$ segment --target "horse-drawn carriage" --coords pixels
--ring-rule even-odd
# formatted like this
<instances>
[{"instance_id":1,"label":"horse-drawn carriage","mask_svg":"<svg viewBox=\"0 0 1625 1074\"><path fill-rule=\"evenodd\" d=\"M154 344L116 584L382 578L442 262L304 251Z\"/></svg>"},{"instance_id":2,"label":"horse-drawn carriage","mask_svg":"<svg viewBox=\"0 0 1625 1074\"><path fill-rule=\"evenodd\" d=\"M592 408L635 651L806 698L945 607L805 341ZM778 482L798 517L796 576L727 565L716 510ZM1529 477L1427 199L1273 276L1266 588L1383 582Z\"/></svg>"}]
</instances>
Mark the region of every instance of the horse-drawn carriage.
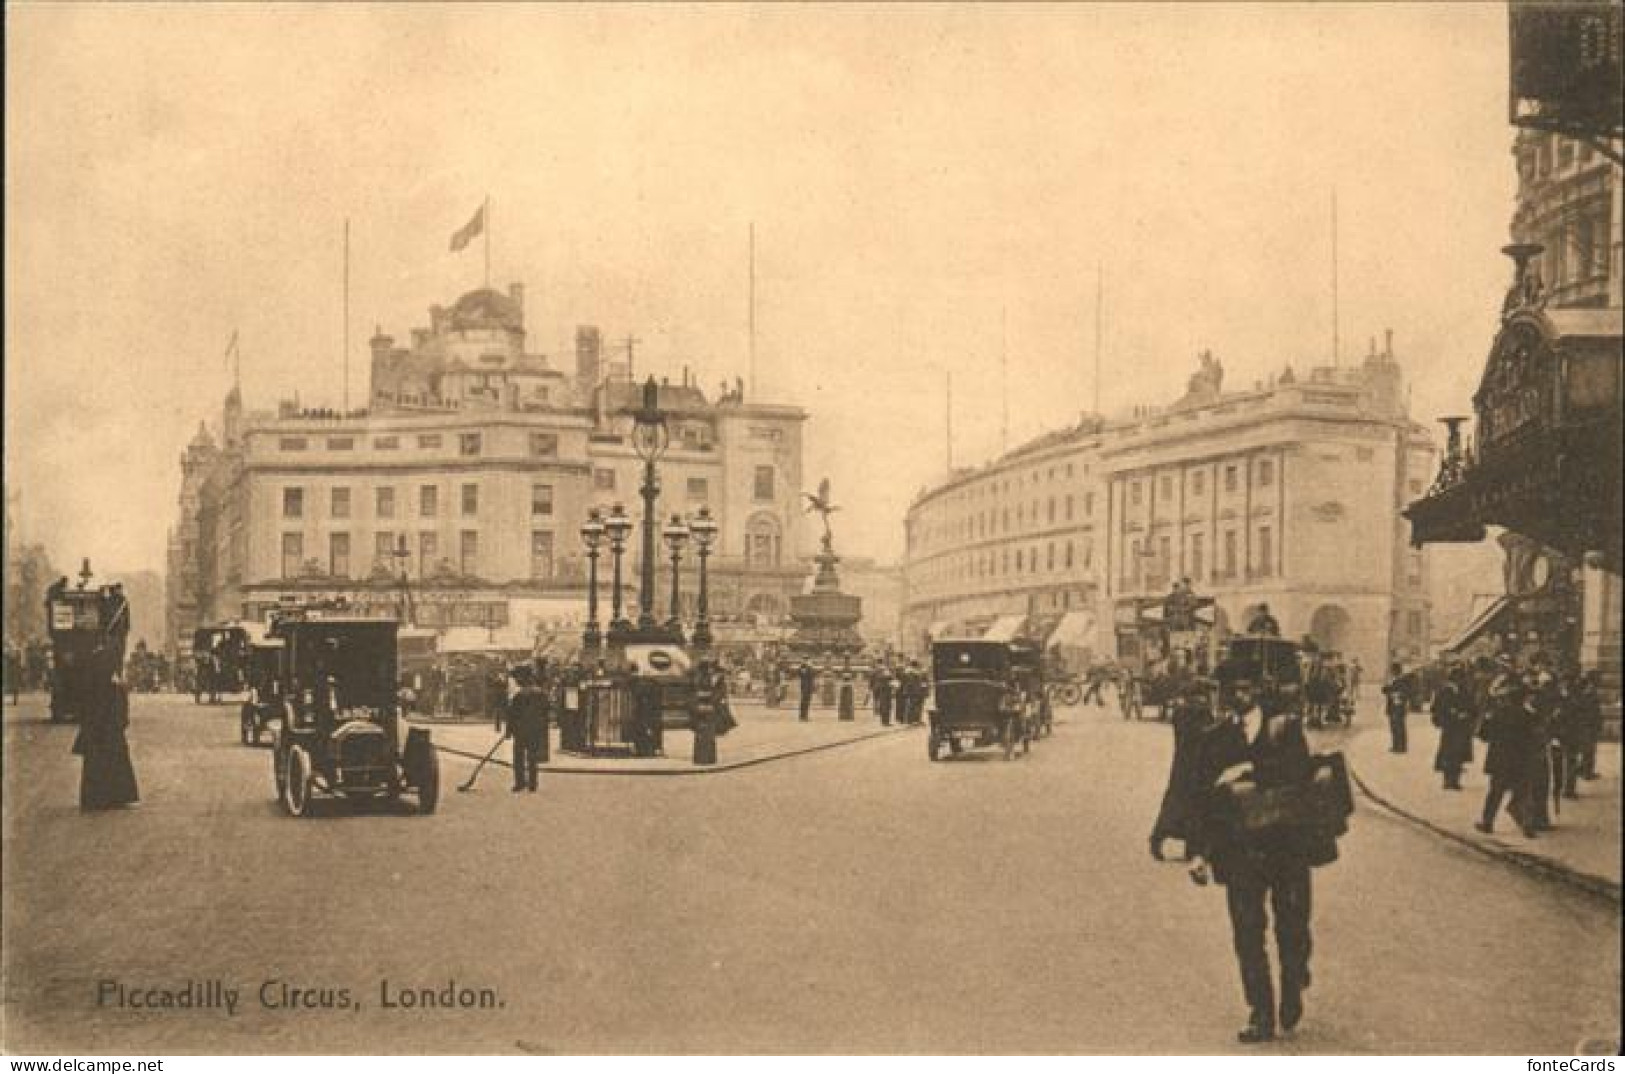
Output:
<instances>
[{"instance_id":1,"label":"horse-drawn carriage","mask_svg":"<svg viewBox=\"0 0 1625 1074\"><path fill-rule=\"evenodd\" d=\"M1197 596L1186 581L1179 582L1164 598L1137 598L1120 606L1116 626L1120 697L1133 697L1137 703L1125 706L1125 716L1149 706L1155 709L1159 718L1169 711L1171 704L1186 692L1192 680L1209 674L1217 641L1212 612L1213 598Z\"/></svg>"},{"instance_id":2,"label":"horse-drawn carriage","mask_svg":"<svg viewBox=\"0 0 1625 1074\"><path fill-rule=\"evenodd\" d=\"M243 703L240 712L240 737L243 745L258 745L271 723L283 719L285 698L282 693L282 662L286 647L282 639L270 637L251 640L246 664L248 697Z\"/></svg>"},{"instance_id":3,"label":"horse-drawn carriage","mask_svg":"<svg viewBox=\"0 0 1625 1074\"><path fill-rule=\"evenodd\" d=\"M933 761L939 760L944 745L956 756L965 748L998 745L1009 760L1018 746L1026 753L1032 741L1050 730L1049 703L1044 691L1038 650L1029 644L979 640L934 642L931 648L934 702L929 717L928 757Z\"/></svg>"},{"instance_id":4,"label":"horse-drawn carriage","mask_svg":"<svg viewBox=\"0 0 1625 1074\"><path fill-rule=\"evenodd\" d=\"M193 694L195 703L218 703L222 694L238 693L244 690L247 682L251 642L249 631L239 623L223 623L212 626L201 627L194 631L192 648L193 662Z\"/></svg>"}]
</instances>

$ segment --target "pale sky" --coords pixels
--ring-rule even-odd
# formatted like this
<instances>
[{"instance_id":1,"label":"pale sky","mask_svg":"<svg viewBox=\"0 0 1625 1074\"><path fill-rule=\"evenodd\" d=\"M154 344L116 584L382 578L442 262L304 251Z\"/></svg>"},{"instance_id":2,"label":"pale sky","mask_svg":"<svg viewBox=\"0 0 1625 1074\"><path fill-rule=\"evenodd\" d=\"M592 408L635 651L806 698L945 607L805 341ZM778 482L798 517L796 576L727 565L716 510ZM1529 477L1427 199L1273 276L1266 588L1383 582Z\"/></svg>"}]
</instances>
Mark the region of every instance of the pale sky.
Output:
<instances>
[{"instance_id":1,"label":"pale sky","mask_svg":"<svg viewBox=\"0 0 1625 1074\"><path fill-rule=\"evenodd\" d=\"M844 552L896 558L908 499L944 470L944 372L953 371L955 462L981 462L1000 449L1001 309L1012 445L1092 406L1096 265L1105 271L1104 410L1173 400L1204 347L1224 361L1231 387L1331 357L1330 196L1338 189L1342 357L1353 362L1390 326L1422 421L1467 407L1510 273L1502 255L1515 185L1506 112L1506 7L1501 3L1232 6L574 7L7 5L6 485L23 493L23 524L65 566L88 554L100 570L160 568L179 483L178 455L202 418L214 422L231 379L222 351L237 328L250 407L288 397L337 406L342 389L342 232L351 220L351 395L364 399L366 342L376 323L400 339L482 279L480 244L450 255L446 241L489 193L493 207L492 284L525 281L531 347L566 360L576 323L640 337L640 371L696 368L705 387L747 372L747 227L756 222L758 398L807 406L807 475L832 477Z\"/></svg>"}]
</instances>

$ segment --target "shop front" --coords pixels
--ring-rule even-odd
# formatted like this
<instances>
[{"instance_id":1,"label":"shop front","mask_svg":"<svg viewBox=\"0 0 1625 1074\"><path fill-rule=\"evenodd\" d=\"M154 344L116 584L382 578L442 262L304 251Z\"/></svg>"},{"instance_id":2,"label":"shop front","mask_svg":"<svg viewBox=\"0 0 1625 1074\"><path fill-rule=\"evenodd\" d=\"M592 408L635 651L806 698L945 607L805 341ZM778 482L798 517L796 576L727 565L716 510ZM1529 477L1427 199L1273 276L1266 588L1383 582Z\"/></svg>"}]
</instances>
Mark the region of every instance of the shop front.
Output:
<instances>
[{"instance_id":1,"label":"shop front","mask_svg":"<svg viewBox=\"0 0 1625 1074\"><path fill-rule=\"evenodd\" d=\"M1507 602L1492 632L1501 647L1518 651L1536 648L1601 672L1605 699L1617 718L1619 690L1619 624L1597 610L1617 601L1621 566L1621 338L1619 309L1599 308L1546 309L1541 281L1531 265L1539 246L1517 245L1506 248L1518 266L1473 404L1474 433L1464 434L1465 417L1446 417L1447 442L1438 476L1425 496L1406 507L1414 545L1483 541L1494 527L1505 531Z\"/></svg>"}]
</instances>

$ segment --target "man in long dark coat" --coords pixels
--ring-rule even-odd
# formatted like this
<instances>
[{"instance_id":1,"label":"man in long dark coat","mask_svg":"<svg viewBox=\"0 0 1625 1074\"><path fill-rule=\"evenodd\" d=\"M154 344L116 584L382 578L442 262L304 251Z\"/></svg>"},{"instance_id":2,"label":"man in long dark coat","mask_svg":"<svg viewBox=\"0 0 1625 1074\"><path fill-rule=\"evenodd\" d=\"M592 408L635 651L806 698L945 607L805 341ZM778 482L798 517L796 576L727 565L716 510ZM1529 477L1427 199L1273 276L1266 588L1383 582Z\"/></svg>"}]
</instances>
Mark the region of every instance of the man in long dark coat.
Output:
<instances>
[{"instance_id":1,"label":"man in long dark coat","mask_svg":"<svg viewBox=\"0 0 1625 1074\"><path fill-rule=\"evenodd\" d=\"M1552 799L1554 792L1560 792L1563 780L1560 768L1554 775L1554 766L1561 766L1563 756L1557 733L1562 703L1561 687L1544 654L1536 654L1528 681L1531 722L1531 739L1527 761L1528 766L1527 789L1524 805L1530 824L1536 831L1551 831Z\"/></svg>"},{"instance_id":2,"label":"man in long dark coat","mask_svg":"<svg viewBox=\"0 0 1625 1074\"><path fill-rule=\"evenodd\" d=\"M1389 681L1382 686L1391 737L1390 752L1402 754L1408 750L1407 718L1411 705L1413 682L1398 662L1391 665Z\"/></svg>"},{"instance_id":3,"label":"man in long dark coat","mask_svg":"<svg viewBox=\"0 0 1625 1074\"><path fill-rule=\"evenodd\" d=\"M799 690L799 720L804 721L809 720L814 688L816 684L816 673L808 661L803 660L798 669L797 674Z\"/></svg>"},{"instance_id":4,"label":"man in long dark coat","mask_svg":"<svg viewBox=\"0 0 1625 1074\"><path fill-rule=\"evenodd\" d=\"M1509 795L1512 799L1511 813L1526 837L1534 838L1536 834L1523 807L1527 792L1529 756L1533 739L1532 713L1528 707L1525 686L1512 664L1510 657L1503 656L1498 659L1498 669L1486 692L1487 713L1479 734L1488 744L1483 770L1491 778L1480 820L1474 826L1481 832L1491 834L1500 805Z\"/></svg>"},{"instance_id":5,"label":"man in long dark coat","mask_svg":"<svg viewBox=\"0 0 1625 1074\"><path fill-rule=\"evenodd\" d=\"M873 674L871 684L871 694L874 704L874 710L884 726L890 726L892 719L893 689L892 670L888 662L882 662L876 668Z\"/></svg>"},{"instance_id":6,"label":"man in long dark coat","mask_svg":"<svg viewBox=\"0 0 1625 1074\"><path fill-rule=\"evenodd\" d=\"M899 714L904 724L915 725L921 723L925 699L929 691L923 671L917 660L910 660L901 677Z\"/></svg>"},{"instance_id":7,"label":"man in long dark coat","mask_svg":"<svg viewBox=\"0 0 1625 1074\"><path fill-rule=\"evenodd\" d=\"M1227 906L1250 1020L1237 1036L1243 1044L1272 1041L1277 1026L1294 1029L1303 1016L1302 992L1310 986L1312 868L1337 860L1336 831L1320 827L1295 827L1248 834L1236 824L1220 786L1249 782L1263 790L1304 782L1312 776L1313 765L1300 715L1269 712L1259 706L1250 687L1238 684L1233 690L1232 715L1206 731L1201 738L1198 787L1192 819L1195 859L1190 875L1200 885L1210 876L1226 888ZM1272 912L1280 969L1279 1007L1264 938Z\"/></svg>"},{"instance_id":8,"label":"man in long dark coat","mask_svg":"<svg viewBox=\"0 0 1625 1074\"><path fill-rule=\"evenodd\" d=\"M1180 839L1185 845L1185 857L1190 858L1192 837L1190 826L1193 797L1198 791L1200 744L1203 735L1213 722L1205 685L1194 679L1172 705L1174 748L1167 785L1150 837L1150 854L1158 861L1163 860L1163 843L1170 838Z\"/></svg>"},{"instance_id":9,"label":"man in long dark coat","mask_svg":"<svg viewBox=\"0 0 1625 1074\"><path fill-rule=\"evenodd\" d=\"M1431 713L1432 722L1439 731L1439 741L1433 766L1442 776L1444 790L1461 790L1461 769L1472 761L1472 739L1478 715L1471 699L1467 673L1464 668L1454 667L1435 693Z\"/></svg>"},{"instance_id":10,"label":"man in long dark coat","mask_svg":"<svg viewBox=\"0 0 1625 1074\"><path fill-rule=\"evenodd\" d=\"M546 731L547 697L537 682L535 668L522 665L515 669L513 676L519 687L507 705L506 732L512 739L513 792L537 792L539 768Z\"/></svg>"},{"instance_id":11,"label":"man in long dark coat","mask_svg":"<svg viewBox=\"0 0 1625 1074\"><path fill-rule=\"evenodd\" d=\"M72 751L83 758L79 806L86 811L109 809L137 803L139 795L125 733L129 723L127 694L123 682L107 659L105 666L94 670L95 679L86 692L87 702L80 714L80 726Z\"/></svg>"},{"instance_id":12,"label":"man in long dark coat","mask_svg":"<svg viewBox=\"0 0 1625 1074\"><path fill-rule=\"evenodd\" d=\"M1602 723L1600 701L1597 690L1597 672L1589 669L1571 683L1566 693L1560 733L1566 752L1564 797L1577 798L1577 781L1595 779L1595 760Z\"/></svg>"}]
</instances>

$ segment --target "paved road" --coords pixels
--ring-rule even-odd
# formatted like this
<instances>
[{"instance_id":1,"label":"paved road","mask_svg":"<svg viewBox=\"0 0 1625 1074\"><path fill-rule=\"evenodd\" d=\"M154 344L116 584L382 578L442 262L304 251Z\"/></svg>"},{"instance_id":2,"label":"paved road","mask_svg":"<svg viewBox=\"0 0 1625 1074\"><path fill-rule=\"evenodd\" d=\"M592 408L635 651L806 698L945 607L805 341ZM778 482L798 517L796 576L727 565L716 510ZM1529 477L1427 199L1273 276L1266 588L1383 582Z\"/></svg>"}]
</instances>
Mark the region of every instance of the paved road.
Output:
<instances>
[{"instance_id":1,"label":"paved road","mask_svg":"<svg viewBox=\"0 0 1625 1074\"><path fill-rule=\"evenodd\" d=\"M5 712L4 1050L15 1052L1195 1052L1231 1051L1243 1014L1220 893L1191 887L1178 865L1151 862L1144 841L1166 763L1167 729L1081 709L1026 758L1005 764L990 753L932 766L919 732L732 773L673 779L553 776L538 796L510 795L499 778L446 798L439 816L339 811L307 822L282 818L272 801L268 752L238 747L230 708L139 697L131 731L145 802L139 809L86 817L77 813L70 731L41 724L38 701ZM1312 1052L1564 1052L1619 1025L1618 911L1364 810L1343 845L1343 863L1317 873L1315 982L1305 1026L1277 1050ZM95 1006L98 981L150 987L216 979L242 991L242 1010L138 1013ZM380 1007L379 984L436 986L448 979L501 994L501 1008L404 1012ZM254 995L266 979L350 992L358 1010L263 1010ZM468 769L448 761L448 788Z\"/></svg>"}]
</instances>

